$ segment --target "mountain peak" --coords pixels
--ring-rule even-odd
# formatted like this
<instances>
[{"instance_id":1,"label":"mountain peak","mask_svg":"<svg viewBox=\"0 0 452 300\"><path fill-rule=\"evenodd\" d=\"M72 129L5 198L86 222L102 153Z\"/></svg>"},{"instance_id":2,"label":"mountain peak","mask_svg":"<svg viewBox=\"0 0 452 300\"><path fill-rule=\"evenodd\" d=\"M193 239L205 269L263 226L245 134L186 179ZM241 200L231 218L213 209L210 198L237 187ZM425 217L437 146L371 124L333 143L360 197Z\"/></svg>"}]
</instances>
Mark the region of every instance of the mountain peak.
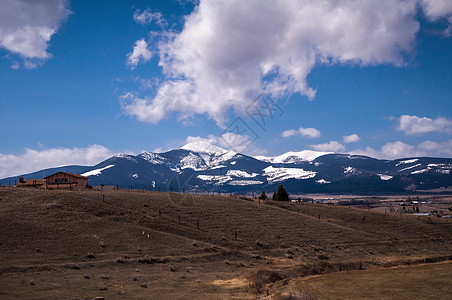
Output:
<instances>
[{"instance_id":1,"label":"mountain peak","mask_svg":"<svg viewBox=\"0 0 452 300\"><path fill-rule=\"evenodd\" d=\"M228 151L224 149L206 141L198 141L196 142L192 142L185 145L179 148L179 149L200 153L210 153L208 154L217 153L224 153Z\"/></svg>"},{"instance_id":2,"label":"mountain peak","mask_svg":"<svg viewBox=\"0 0 452 300\"><path fill-rule=\"evenodd\" d=\"M332 154L334 152L323 152L311 150L303 150L298 152L290 151L288 152L275 157L259 156L254 157L259 160L274 163L291 163L303 161L312 161L321 156L328 154Z\"/></svg>"}]
</instances>

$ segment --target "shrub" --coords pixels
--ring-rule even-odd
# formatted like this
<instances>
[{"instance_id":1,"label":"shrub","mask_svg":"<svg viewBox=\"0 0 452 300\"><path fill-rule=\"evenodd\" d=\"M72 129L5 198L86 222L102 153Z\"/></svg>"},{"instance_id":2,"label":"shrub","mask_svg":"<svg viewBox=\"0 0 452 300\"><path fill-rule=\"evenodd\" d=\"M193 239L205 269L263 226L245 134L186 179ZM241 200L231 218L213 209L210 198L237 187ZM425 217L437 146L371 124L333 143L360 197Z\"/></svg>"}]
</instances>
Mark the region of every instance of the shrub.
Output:
<instances>
[{"instance_id":1,"label":"shrub","mask_svg":"<svg viewBox=\"0 0 452 300\"><path fill-rule=\"evenodd\" d=\"M284 279L284 277L279 273L275 271L271 270L263 269L264 270L259 270L254 274L250 277L250 286L254 288L255 288L258 293L262 293L263 292L266 285L270 283L273 283L280 280Z\"/></svg>"}]
</instances>

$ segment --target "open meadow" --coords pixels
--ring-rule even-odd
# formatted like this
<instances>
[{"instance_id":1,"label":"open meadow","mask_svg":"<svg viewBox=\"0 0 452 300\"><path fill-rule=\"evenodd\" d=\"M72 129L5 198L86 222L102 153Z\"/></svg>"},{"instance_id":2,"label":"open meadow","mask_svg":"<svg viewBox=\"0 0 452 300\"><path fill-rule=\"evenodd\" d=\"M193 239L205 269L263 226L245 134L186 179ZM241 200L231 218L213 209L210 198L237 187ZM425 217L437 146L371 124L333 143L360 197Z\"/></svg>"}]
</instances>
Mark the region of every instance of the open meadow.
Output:
<instances>
[{"instance_id":1,"label":"open meadow","mask_svg":"<svg viewBox=\"0 0 452 300\"><path fill-rule=\"evenodd\" d=\"M1 187L0 195L0 299L76 299L102 297L107 299L353 299L372 298L402 299L401 295L416 295L411 282L430 298L442 299L452 285L450 261L452 257L452 222L429 222L425 219L372 210L306 203L292 203L256 200L241 196L200 195L119 190L109 191L58 191ZM375 294L363 294L371 289ZM352 289L349 282L357 282Z\"/></svg>"}]
</instances>

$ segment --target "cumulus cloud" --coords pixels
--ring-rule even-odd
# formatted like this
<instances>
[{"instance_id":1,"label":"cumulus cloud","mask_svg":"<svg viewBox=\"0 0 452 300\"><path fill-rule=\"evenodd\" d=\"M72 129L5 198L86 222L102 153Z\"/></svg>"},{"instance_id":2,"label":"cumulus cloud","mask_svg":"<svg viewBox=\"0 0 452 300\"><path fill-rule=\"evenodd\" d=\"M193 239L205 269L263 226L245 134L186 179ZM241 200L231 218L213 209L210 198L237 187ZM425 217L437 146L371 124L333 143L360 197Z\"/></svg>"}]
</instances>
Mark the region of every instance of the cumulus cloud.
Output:
<instances>
[{"instance_id":1,"label":"cumulus cloud","mask_svg":"<svg viewBox=\"0 0 452 300\"><path fill-rule=\"evenodd\" d=\"M161 27L165 27L167 23L166 22L166 21L160 12L152 12L148 7L147 9L141 12L138 10L134 11L133 18L136 23L143 25L149 24L153 22L159 26Z\"/></svg>"},{"instance_id":2,"label":"cumulus cloud","mask_svg":"<svg viewBox=\"0 0 452 300\"><path fill-rule=\"evenodd\" d=\"M136 41L132 52L129 53L127 57L127 64L131 66L132 70L133 69L137 66L140 61L145 61L143 62L149 61L152 57L152 53L148 48L148 43L143 39L139 39L141 40Z\"/></svg>"},{"instance_id":3,"label":"cumulus cloud","mask_svg":"<svg viewBox=\"0 0 452 300\"><path fill-rule=\"evenodd\" d=\"M91 145L85 148L55 148L35 150L36 149L26 149L24 153L20 155L8 154L0 154L0 178L33 172L42 169L66 165L94 165L110 157L114 154L111 150L101 145Z\"/></svg>"},{"instance_id":4,"label":"cumulus cloud","mask_svg":"<svg viewBox=\"0 0 452 300\"><path fill-rule=\"evenodd\" d=\"M18 54L27 59L38 59L43 60L52 56L47 51L48 43L53 35L58 31L63 21L70 13L67 1L63 0L4 0L0 2L0 47L5 49L13 53Z\"/></svg>"},{"instance_id":5,"label":"cumulus cloud","mask_svg":"<svg viewBox=\"0 0 452 300\"><path fill-rule=\"evenodd\" d=\"M297 130L291 129L292 130L287 130L283 132L282 132L281 136L285 137L289 137L298 135L305 136L312 138L315 138L320 137L321 134L319 130L314 128L305 128L301 127Z\"/></svg>"},{"instance_id":6,"label":"cumulus cloud","mask_svg":"<svg viewBox=\"0 0 452 300\"><path fill-rule=\"evenodd\" d=\"M399 124L397 128L399 130L405 132L405 134L410 135L423 134L431 132L452 132L452 121L446 118L440 117L436 119L433 119L425 117L420 117L413 115L402 115L399 119Z\"/></svg>"},{"instance_id":7,"label":"cumulus cloud","mask_svg":"<svg viewBox=\"0 0 452 300\"><path fill-rule=\"evenodd\" d=\"M447 20L448 25L446 29L442 32L447 36L452 36L452 1L448 0L422 0L421 3L425 14L430 21L437 21L442 19Z\"/></svg>"},{"instance_id":8,"label":"cumulus cloud","mask_svg":"<svg viewBox=\"0 0 452 300\"><path fill-rule=\"evenodd\" d=\"M358 142L360 141L360 137L356 134L350 134L352 135L343 136L343 142L346 143L351 143Z\"/></svg>"},{"instance_id":9,"label":"cumulus cloud","mask_svg":"<svg viewBox=\"0 0 452 300\"><path fill-rule=\"evenodd\" d=\"M381 152L384 157L388 157L393 158L408 156L417 156L416 153L415 149L416 147L412 145L406 144L400 141L396 141L398 142L388 143L381 147Z\"/></svg>"},{"instance_id":10,"label":"cumulus cloud","mask_svg":"<svg viewBox=\"0 0 452 300\"><path fill-rule=\"evenodd\" d=\"M329 141L331 142L320 144L310 145L310 147L317 151L334 152L340 152L345 150L345 146L340 143L336 141Z\"/></svg>"},{"instance_id":11,"label":"cumulus cloud","mask_svg":"<svg viewBox=\"0 0 452 300\"><path fill-rule=\"evenodd\" d=\"M158 44L159 64L166 79L162 81L155 95L139 98L127 105L142 107L146 112L135 115L136 109L124 107L126 112L144 121L156 123L173 112L178 112L181 118L186 118L194 114L206 114L221 124L225 122L225 114L231 107L237 112L243 111L262 91L275 98L298 93L312 99L316 92L307 84L307 76L316 65L323 64L348 63L362 65L392 64L399 66L404 64L403 56L414 49L415 36L421 26L416 18L418 6L427 9L430 1L412 0L380 0L358 1L334 0L311 1L231 0L216 1L202 0L191 14L187 16L181 32L163 34L162 39ZM438 17L444 17L443 13L437 12ZM435 15L431 9L431 17Z\"/></svg>"},{"instance_id":12,"label":"cumulus cloud","mask_svg":"<svg viewBox=\"0 0 452 300\"><path fill-rule=\"evenodd\" d=\"M185 144L192 143L197 143L204 147L206 151L215 151L220 147L227 150L232 150L232 151L249 155L259 155L266 154L267 151L258 147L254 144L255 139L247 135L243 134L238 134L230 132L226 132L218 136L210 134L205 138L198 136L188 136L185 141Z\"/></svg>"},{"instance_id":13,"label":"cumulus cloud","mask_svg":"<svg viewBox=\"0 0 452 300\"><path fill-rule=\"evenodd\" d=\"M413 145L404 143L400 141L393 142L387 143L378 150L368 147L365 149L360 149L350 152L353 154L371 156L371 157L387 159L393 159L411 157L452 157L452 140L448 140L448 141L440 143L431 141L425 141L417 145Z\"/></svg>"},{"instance_id":14,"label":"cumulus cloud","mask_svg":"<svg viewBox=\"0 0 452 300\"><path fill-rule=\"evenodd\" d=\"M206 138L205 138L198 136L188 136L185 140L185 142L186 144L191 143L199 143L212 144L216 144L218 139L216 136L210 135Z\"/></svg>"}]
</instances>

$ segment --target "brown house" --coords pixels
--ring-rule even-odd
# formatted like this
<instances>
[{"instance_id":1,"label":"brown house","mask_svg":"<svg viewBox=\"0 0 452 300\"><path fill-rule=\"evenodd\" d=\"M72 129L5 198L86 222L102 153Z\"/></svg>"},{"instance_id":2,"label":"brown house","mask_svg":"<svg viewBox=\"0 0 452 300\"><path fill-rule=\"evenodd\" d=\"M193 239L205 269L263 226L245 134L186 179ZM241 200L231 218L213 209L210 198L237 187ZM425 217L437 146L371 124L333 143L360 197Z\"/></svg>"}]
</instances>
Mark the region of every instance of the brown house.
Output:
<instances>
[{"instance_id":1,"label":"brown house","mask_svg":"<svg viewBox=\"0 0 452 300\"><path fill-rule=\"evenodd\" d=\"M59 172L52 175L45 177L46 182L45 184L45 188L52 189L83 189L87 188L88 184L88 179L90 178L78 174L65 172Z\"/></svg>"}]
</instances>

